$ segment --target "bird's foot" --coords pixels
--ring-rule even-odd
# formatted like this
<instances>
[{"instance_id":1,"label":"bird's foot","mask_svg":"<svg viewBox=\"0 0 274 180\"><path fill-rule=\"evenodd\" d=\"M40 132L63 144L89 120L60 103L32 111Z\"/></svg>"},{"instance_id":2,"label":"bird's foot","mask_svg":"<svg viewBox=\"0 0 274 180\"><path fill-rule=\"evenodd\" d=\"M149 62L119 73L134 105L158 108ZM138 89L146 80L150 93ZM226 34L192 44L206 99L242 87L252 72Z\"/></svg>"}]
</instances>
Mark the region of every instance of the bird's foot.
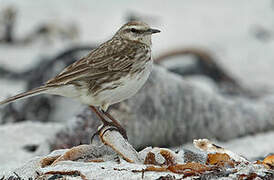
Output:
<instances>
[{"instance_id":1,"label":"bird's foot","mask_svg":"<svg viewBox=\"0 0 274 180\"><path fill-rule=\"evenodd\" d=\"M113 122L104 121L102 126L100 127L98 131L94 133L91 137L91 144L95 136L100 135L102 133L101 137L102 136L104 135L106 131L110 130L110 131L114 130L119 132L123 137L124 139L128 140L127 134L125 129L120 125ZM105 129L105 127L109 126L108 127L110 128ZM101 132L104 128L105 130L102 132Z\"/></svg>"},{"instance_id":2,"label":"bird's foot","mask_svg":"<svg viewBox=\"0 0 274 180\"><path fill-rule=\"evenodd\" d=\"M101 111L97 110L98 109L93 106L90 106L90 107L96 114L103 123L103 126L99 128L99 130L95 133L93 134L91 138L91 143L92 141L96 135L98 135L102 133L102 135L108 130L115 130L119 132L123 137L123 138L127 140L128 139L127 136L126 130L120 125L118 121L113 118L109 113L105 111ZM103 131L103 134L101 131L108 126L110 127ZM111 121L107 121L103 115L104 115Z\"/></svg>"}]
</instances>

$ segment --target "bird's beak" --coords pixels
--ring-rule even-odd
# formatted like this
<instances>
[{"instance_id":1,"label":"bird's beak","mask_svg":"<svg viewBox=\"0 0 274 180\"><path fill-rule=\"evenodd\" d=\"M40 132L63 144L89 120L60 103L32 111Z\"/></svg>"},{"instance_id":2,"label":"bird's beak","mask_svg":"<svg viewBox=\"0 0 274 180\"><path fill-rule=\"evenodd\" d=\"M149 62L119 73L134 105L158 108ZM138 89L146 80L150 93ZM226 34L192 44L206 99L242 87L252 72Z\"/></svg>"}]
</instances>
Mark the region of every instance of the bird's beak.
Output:
<instances>
[{"instance_id":1,"label":"bird's beak","mask_svg":"<svg viewBox=\"0 0 274 180\"><path fill-rule=\"evenodd\" d=\"M151 34L162 32L160 30L156 29L150 29L147 31Z\"/></svg>"}]
</instances>

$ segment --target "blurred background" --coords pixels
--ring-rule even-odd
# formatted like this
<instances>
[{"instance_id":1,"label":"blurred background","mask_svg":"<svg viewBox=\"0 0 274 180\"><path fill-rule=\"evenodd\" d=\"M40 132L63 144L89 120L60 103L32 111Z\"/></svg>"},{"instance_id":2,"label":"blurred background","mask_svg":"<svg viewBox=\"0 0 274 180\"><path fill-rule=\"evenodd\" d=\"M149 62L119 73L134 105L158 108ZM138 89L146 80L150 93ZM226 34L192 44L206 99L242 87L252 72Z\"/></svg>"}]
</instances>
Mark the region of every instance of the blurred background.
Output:
<instances>
[{"instance_id":1,"label":"blurred background","mask_svg":"<svg viewBox=\"0 0 274 180\"><path fill-rule=\"evenodd\" d=\"M0 101L4 98L38 86L47 80L53 77L67 65L82 57L99 44L107 40L125 23L131 20L141 20L162 31L151 39L153 43L152 51L155 63L181 76L187 83L196 84L200 88L217 94L222 97L244 98L246 102L263 101L274 95L274 20L274 0L268 0L228 0L175 0L171 1L147 0L130 1L126 0L109 1L105 0L98 1L50 0L30 0L26 1L14 0L0 0ZM9 168L14 167L27 158L35 156L29 152L35 152L39 145L51 135L60 130L65 123L85 107L79 103L70 99L47 96L38 97L14 103L4 107L0 107L0 151L0 157L8 157L5 161ZM232 138L223 138L234 141L226 145L250 158L258 158L272 152L267 145L264 150L255 150L246 154L248 143L256 138L247 137L243 143ZM272 128L262 128L258 124L258 129L263 134L253 146L258 147L258 143L274 137ZM263 115L271 114L268 119L269 124L274 125L273 112L264 111ZM31 122L43 121L46 125L21 124L25 122ZM22 135L26 134L24 140L18 138L17 132ZM8 164L8 158L13 158L15 164ZM18 153L17 148L28 151ZM265 142L273 148L273 142ZM256 134L256 127L253 132L245 135ZM236 149L242 144L244 148ZM191 142L187 139L184 143ZM272 107L274 101L270 101ZM46 124L52 122L57 124ZM223 139L217 136L216 139ZM23 154L24 158L19 156ZM40 154L46 153L41 151ZM269 136L265 137L269 132Z\"/></svg>"}]
</instances>

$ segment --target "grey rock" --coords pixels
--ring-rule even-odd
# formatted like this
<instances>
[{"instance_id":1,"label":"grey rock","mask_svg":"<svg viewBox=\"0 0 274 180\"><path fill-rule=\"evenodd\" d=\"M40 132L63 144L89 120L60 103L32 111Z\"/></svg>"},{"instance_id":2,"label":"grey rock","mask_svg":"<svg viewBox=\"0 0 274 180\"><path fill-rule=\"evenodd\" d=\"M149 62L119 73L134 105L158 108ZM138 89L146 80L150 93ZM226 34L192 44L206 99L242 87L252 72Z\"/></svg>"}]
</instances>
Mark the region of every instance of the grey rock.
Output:
<instances>
[{"instance_id":1,"label":"grey rock","mask_svg":"<svg viewBox=\"0 0 274 180\"><path fill-rule=\"evenodd\" d=\"M220 94L211 92L198 87L197 85L193 85L191 81L186 81L181 77L175 74L169 72L161 67L155 66L153 71L148 81L139 93L132 98L120 104L117 109L113 108L111 113L125 125L129 136L130 142L139 148L150 145L155 146L173 146L182 144L196 138L215 138L219 140L224 141L246 135L274 129L274 96L269 96L251 100L247 98L235 97L225 97Z\"/></svg>"},{"instance_id":2,"label":"grey rock","mask_svg":"<svg viewBox=\"0 0 274 180\"><path fill-rule=\"evenodd\" d=\"M239 137L256 133L263 132L274 129L274 96L270 95L252 100L245 97L225 96L202 86L185 79L156 65L148 81L142 89L133 97L125 101L110 107L110 113L126 127L130 143L139 150L147 146L155 146L166 147L177 146L195 139L204 138L213 138L221 141L225 141ZM81 111L77 117L70 120L66 127L52 143L54 148L67 148L80 143L89 143L89 138L94 131L95 133L100 122L94 114L87 108ZM68 146L59 146L63 143L64 145L71 144Z\"/></svg>"}]
</instances>

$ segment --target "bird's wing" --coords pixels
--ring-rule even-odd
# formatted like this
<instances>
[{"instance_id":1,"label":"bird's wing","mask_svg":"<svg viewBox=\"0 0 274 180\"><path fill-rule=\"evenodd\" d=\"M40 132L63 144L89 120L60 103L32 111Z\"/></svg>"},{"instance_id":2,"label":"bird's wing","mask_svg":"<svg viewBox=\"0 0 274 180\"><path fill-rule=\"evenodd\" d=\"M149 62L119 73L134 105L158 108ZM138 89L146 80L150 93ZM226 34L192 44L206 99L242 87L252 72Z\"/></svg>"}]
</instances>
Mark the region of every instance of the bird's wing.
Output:
<instances>
[{"instance_id":1,"label":"bird's wing","mask_svg":"<svg viewBox=\"0 0 274 180\"><path fill-rule=\"evenodd\" d=\"M111 40L106 42L93 51L85 57L77 61L66 68L58 75L54 78L48 81L45 85L64 85L81 78L87 77L90 79L95 79L100 76L106 73L118 71L128 71L134 62L134 57L136 56L136 52L142 48L142 45L136 46L136 44L132 44L132 42L124 40L114 41L116 40Z\"/></svg>"}]
</instances>

